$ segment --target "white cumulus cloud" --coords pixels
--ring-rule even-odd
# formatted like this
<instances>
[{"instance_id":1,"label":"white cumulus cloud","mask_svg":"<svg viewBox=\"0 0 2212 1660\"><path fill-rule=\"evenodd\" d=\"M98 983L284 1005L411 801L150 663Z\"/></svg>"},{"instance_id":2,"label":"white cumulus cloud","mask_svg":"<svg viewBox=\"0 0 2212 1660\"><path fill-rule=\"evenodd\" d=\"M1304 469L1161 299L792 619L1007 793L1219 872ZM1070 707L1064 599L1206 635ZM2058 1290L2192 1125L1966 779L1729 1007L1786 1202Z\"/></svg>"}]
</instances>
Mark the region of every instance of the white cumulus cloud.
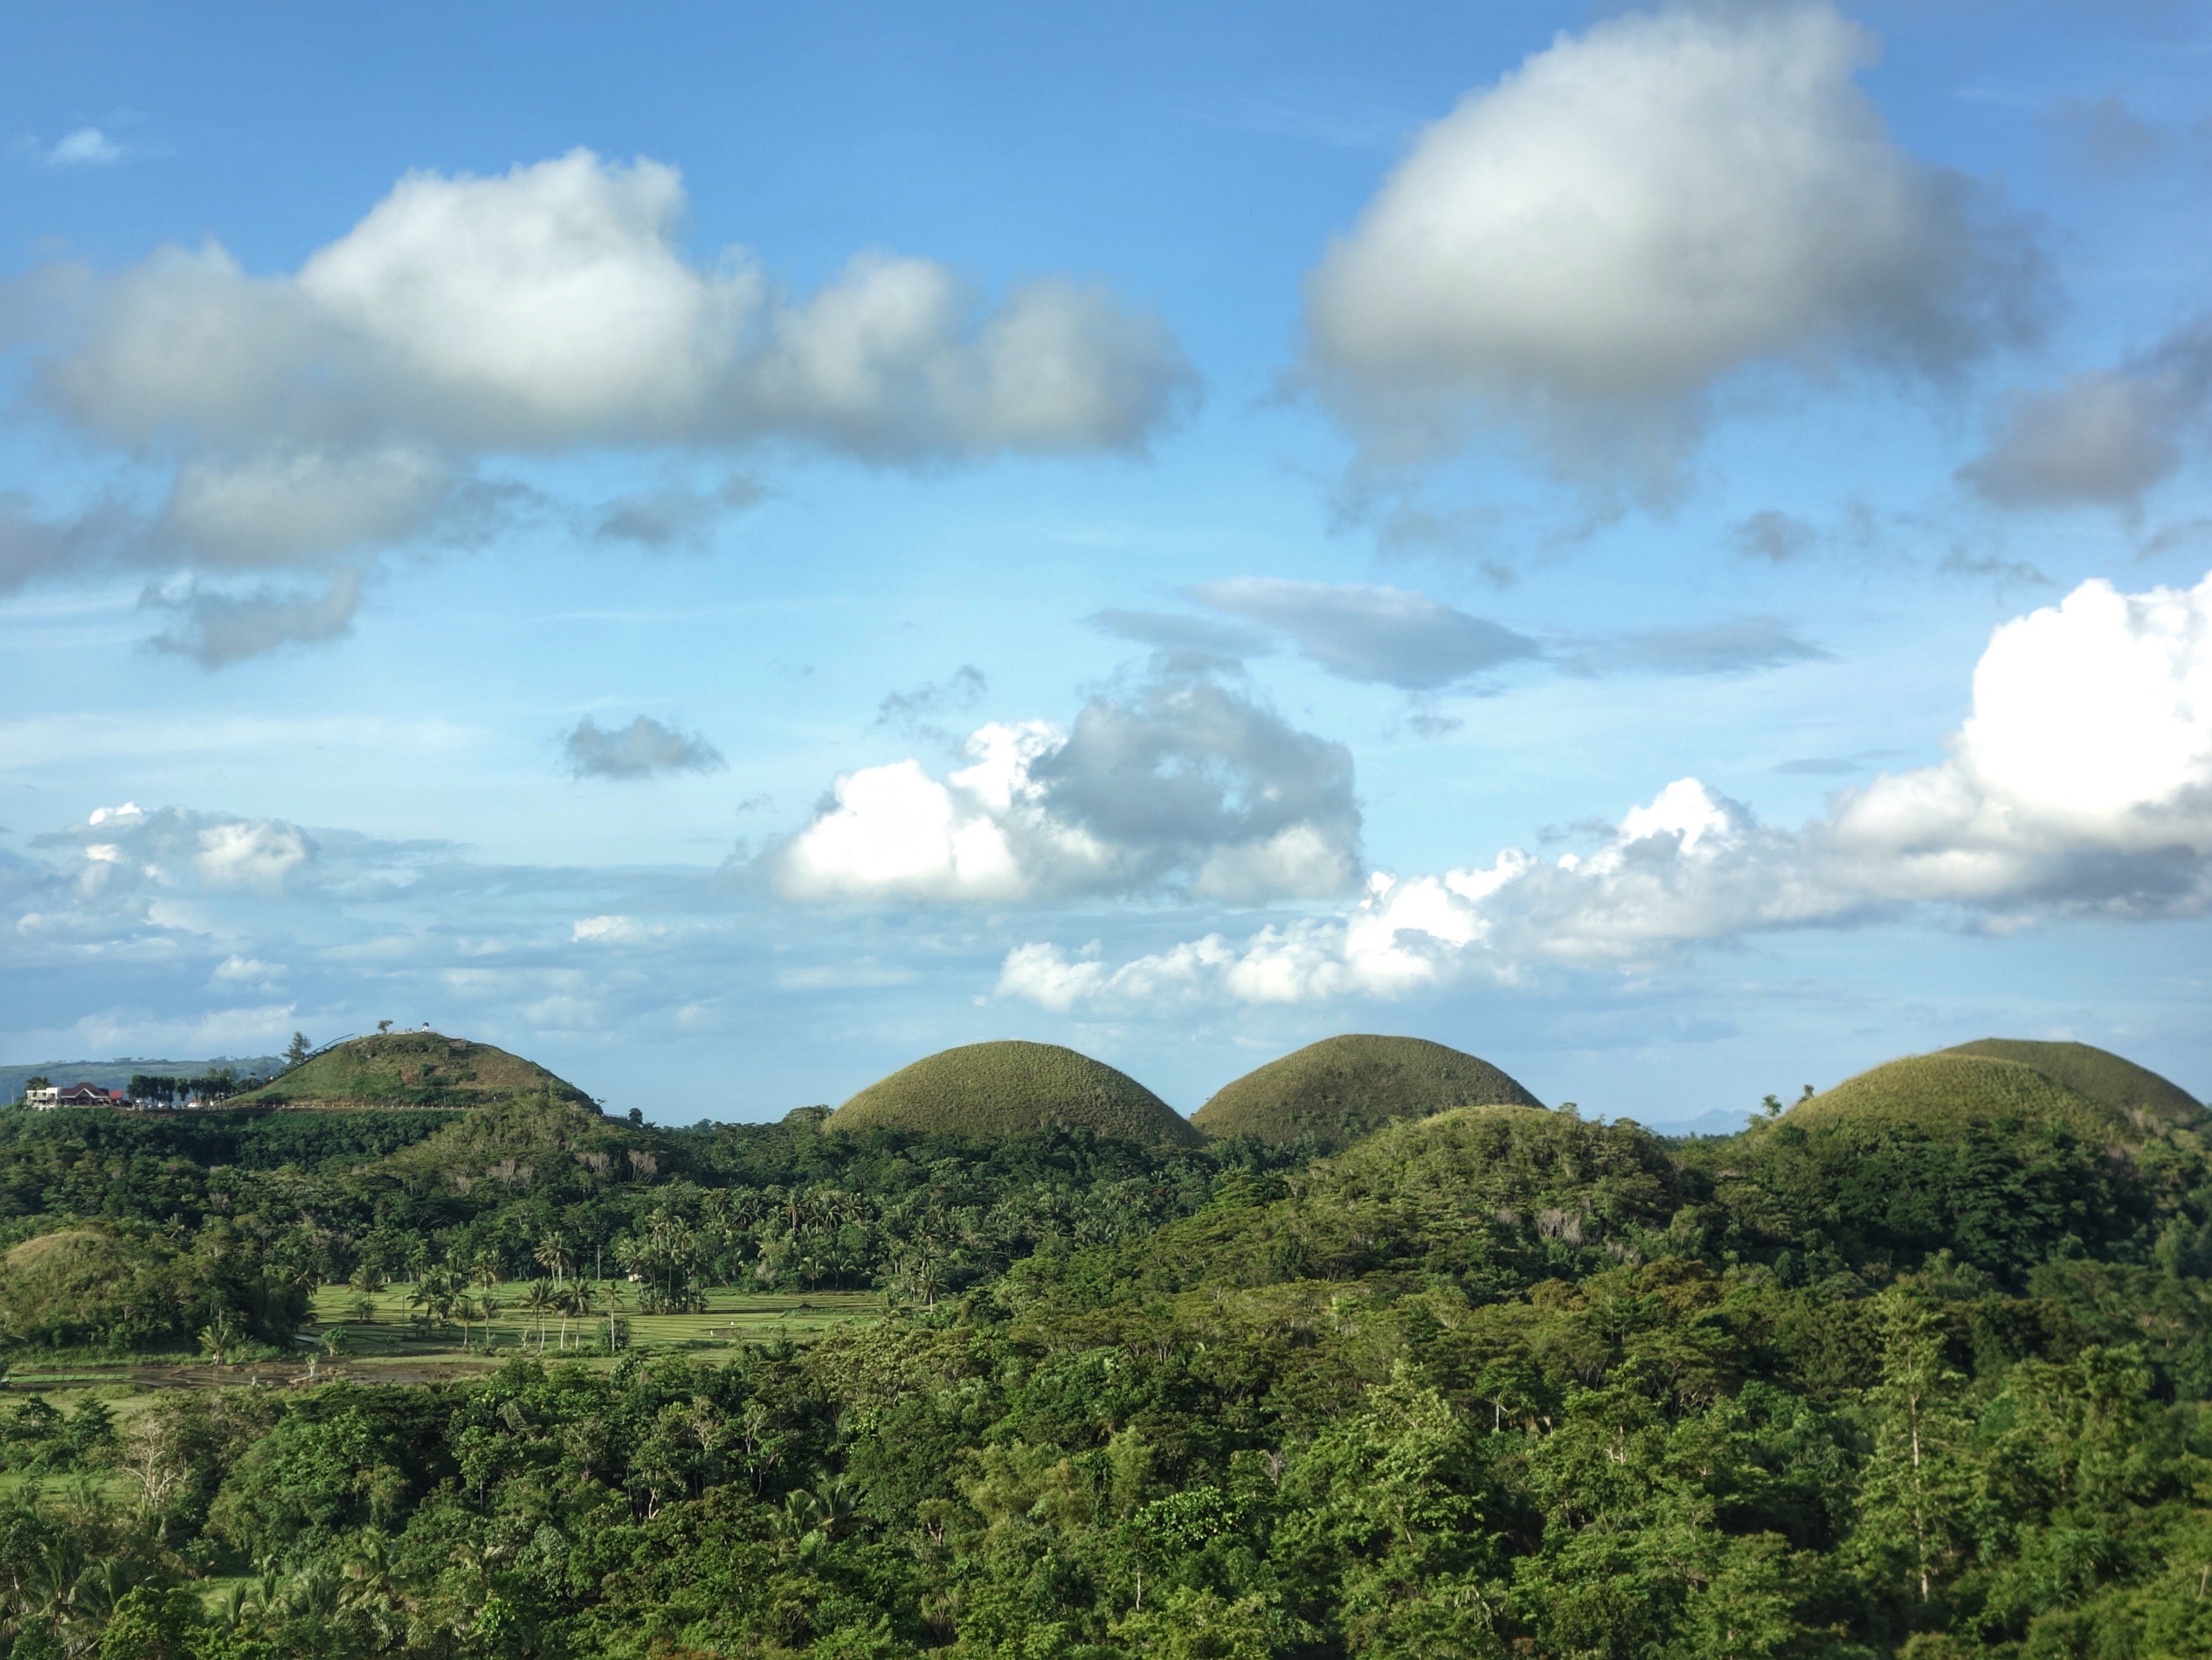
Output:
<instances>
[{"instance_id":1,"label":"white cumulus cloud","mask_svg":"<svg viewBox=\"0 0 2212 1660\"><path fill-rule=\"evenodd\" d=\"M1546 861L1509 848L1490 861L1409 878L1377 872L1350 910L1268 927L1239 944L1216 935L1116 965L1040 942L1019 946L1004 959L998 990L1057 1009L1202 997L1257 1004L1403 993L1473 973L1507 982L1542 965L1642 966L1688 945L1773 930L1841 924L1926 904L2002 926L2079 912L2145 918L2201 913L2212 901L2212 574L2195 587L2125 594L2101 579L1996 629L1974 672L1973 707L1940 764L1879 777L1837 797L1826 815L1794 831L1762 824L1747 807L1687 777L1628 812L1596 851Z\"/></svg>"},{"instance_id":2,"label":"white cumulus cloud","mask_svg":"<svg viewBox=\"0 0 2212 1660\"><path fill-rule=\"evenodd\" d=\"M1033 901L1075 893L1176 889L1234 903L1342 892L1355 877L1359 820L1348 750L1294 728L1275 712L1203 674L1168 669L1123 695L1093 698L1068 727L1041 721L986 723L966 739L966 765L937 778L912 758L860 770L839 778L815 819L770 857L779 889L796 898Z\"/></svg>"},{"instance_id":3,"label":"white cumulus cloud","mask_svg":"<svg viewBox=\"0 0 2212 1660\"><path fill-rule=\"evenodd\" d=\"M1555 43L1430 127L1346 235L1332 244L1308 281L1309 370L1324 397L1383 461L1421 460L1462 441L1470 424L1515 423L1569 471L1624 471L1662 485L1695 436L1707 389L1745 365L1870 360L1939 372L2022 324L2033 268L2015 233L1993 218L1966 179L1919 164L1897 146L1854 77L1877 56L1874 38L1822 3L1692 4L1612 18Z\"/></svg>"},{"instance_id":4,"label":"white cumulus cloud","mask_svg":"<svg viewBox=\"0 0 2212 1660\"><path fill-rule=\"evenodd\" d=\"M2084 583L2062 602L2000 626L1974 674L1974 708L1941 766L1883 777L1843 798L1826 837L1830 855L1870 889L1908 898L1946 898L1995 907L2049 903L2090 905L2139 915L2191 910L2203 904L2212 844L2212 575L2194 587L2124 594L2102 579Z\"/></svg>"},{"instance_id":5,"label":"white cumulus cloud","mask_svg":"<svg viewBox=\"0 0 2212 1660\"><path fill-rule=\"evenodd\" d=\"M617 164L580 150L493 177L410 173L356 226L287 277L252 277L220 246L167 250L116 277L90 282L74 337L45 364L45 384L59 405L96 431L138 440L180 428L211 446L240 452L265 479L330 462L306 445L353 446L377 432L448 453L797 438L871 459L913 459L1002 449L1095 449L1139 446L1172 412L1189 373L1165 330L1099 291L1055 279L1018 288L990 308L945 267L928 259L865 254L812 295L788 295L742 250L701 265L677 241L687 199L676 169L648 160Z\"/></svg>"},{"instance_id":6,"label":"white cumulus cloud","mask_svg":"<svg viewBox=\"0 0 2212 1660\"><path fill-rule=\"evenodd\" d=\"M245 818L169 807L150 810L128 803L94 810L79 826L34 840L33 846L69 849L76 854L71 883L79 899L144 912L149 906L174 902L175 896L226 892L273 897L286 893L315 871L321 851L315 840L298 827L278 820Z\"/></svg>"},{"instance_id":7,"label":"white cumulus cloud","mask_svg":"<svg viewBox=\"0 0 2212 1660\"><path fill-rule=\"evenodd\" d=\"M581 149L493 176L409 173L351 229L287 273L252 274L220 245L166 248L114 274L52 268L18 289L29 384L45 409L128 455L166 468L166 500L151 516L109 505L70 519L41 519L14 501L0 515L0 583L109 565L155 570L322 567L414 538L476 538L529 493L490 483L481 469L495 458L592 447L678 452L798 445L873 464L908 465L990 455L1140 451L1189 402L1195 377L1166 328L1095 286L1049 276L988 298L930 259L864 252L813 293L791 293L742 248L699 260L681 242L687 197L676 169L649 159L615 163ZM758 497L752 486L614 511L612 539L666 543Z\"/></svg>"},{"instance_id":8,"label":"white cumulus cloud","mask_svg":"<svg viewBox=\"0 0 2212 1660\"><path fill-rule=\"evenodd\" d=\"M280 888L288 874L311 858L311 848L303 833L294 827L265 820L220 823L198 831L191 863L205 882L216 887L249 887L270 891Z\"/></svg>"},{"instance_id":9,"label":"white cumulus cloud","mask_svg":"<svg viewBox=\"0 0 2212 1660\"><path fill-rule=\"evenodd\" d=\"M1053 813L1032 771L1035 761L1065 745L1066 732L1046 723L991 723L972 733L965 745L971 764L937 779L912 759L855 771L836 780L831 803L782 850L775 870L779 889L792 897L1014 900L1096 884L1114 866L1114 850Z\"/></svg>"}]
</instances>

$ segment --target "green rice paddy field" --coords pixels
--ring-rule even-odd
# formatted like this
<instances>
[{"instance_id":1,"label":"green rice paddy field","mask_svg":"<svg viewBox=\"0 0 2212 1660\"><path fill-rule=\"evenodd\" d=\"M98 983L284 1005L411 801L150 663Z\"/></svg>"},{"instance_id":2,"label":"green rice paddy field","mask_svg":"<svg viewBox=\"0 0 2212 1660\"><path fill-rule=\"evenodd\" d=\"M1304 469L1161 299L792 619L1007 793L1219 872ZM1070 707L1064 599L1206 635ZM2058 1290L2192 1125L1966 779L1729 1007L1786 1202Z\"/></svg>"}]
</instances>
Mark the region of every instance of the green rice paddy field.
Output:
<instances>
[{"instance_id":1,"label":"green rice paddy field","mask_svg":"<svg viewBox=\"0 0 2212 1660\"><path fill-rule=\"evenodd\" d=\"M310 1338L337 1333L335 1350L301 1341L296 1358L219 1366L211 1361L152 1362L69 1360L44 1365L24 1358L8 1373L0 1402L37 1393L66 1412L85 1394L96 1394L123 1419L156 1389L289 1384L342 1375L364 1382L426 1382L484 1372L519 1354L608 1366L604 1312L589 1322L570 1319L564 1338L558 1316L543 1321L522 1306L527 1286L509 1283L493 1289L501 1309L489 1325L473 1321L465 1336L458 1326L425 1331L415 1320L406 1284L394 1285L372 1297L363 1318L359 1293L346 1286L327 1286L316 1294ZM876 1292L760 1293L729 1289L709 1291L705 1312L681 1315L639 1314L632 1287L619 1293L627 1351L648 1354L686 1352L709 1359L752 1342L808 1342L832 1330L880 1318L882 1301Z\"/></svg>"},{"instance_id":2,"label":"green rice paddy field","mask_svg":"<svg viewBox=\"0 0 2212 1660\"><path fill-rule=\"evenodd\" d=\"M465 1334L456 1326L425 1333L416 1323L407 1284L396 1284L370 1297L369 1318L359 1318L362 1294L346 1286L325 1286L316 1295L313 1310L318 1332L341 1332L343 1364L372 1364L379 1359L504 1359L517 1352L576 1358L604 1346L606 1316L599 1311L588 1321L555 1316L538 1317L523 1307L528 1284L510 1282L492 1288L501 1310L488 1328L474 1321ZM627 1327L627 1348L646 1352L716 1349L780 1339L806 1342L834 1328L880 1317L883 1301L875 1292L759 1293L732 1289L709 1290L705 1312L682 1315L639 1313L632 1287L619 1291L619 1318Z\"/></svg>"}]
</instances>

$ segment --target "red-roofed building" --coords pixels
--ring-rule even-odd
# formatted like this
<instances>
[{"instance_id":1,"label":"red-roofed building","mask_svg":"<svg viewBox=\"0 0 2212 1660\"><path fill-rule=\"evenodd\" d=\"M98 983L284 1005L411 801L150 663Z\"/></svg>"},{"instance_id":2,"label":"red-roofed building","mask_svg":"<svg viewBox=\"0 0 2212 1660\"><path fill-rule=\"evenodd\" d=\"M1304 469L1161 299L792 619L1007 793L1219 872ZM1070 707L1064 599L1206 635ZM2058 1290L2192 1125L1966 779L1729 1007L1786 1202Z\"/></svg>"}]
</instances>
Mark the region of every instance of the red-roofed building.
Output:
<instances>
[{"instance_id":1,"label":"red-roofed building","mask_svg":"<svg viewBox=\"0 0 2212 1660\"><path fill-rule=\"evenodd\" d=\"M59 1090L53 1105L65 1108L106 1107L125 1104L127 1098L121 1091L107 1090L90 1083L81 1083Z\"/></svg>"}]
</instances>

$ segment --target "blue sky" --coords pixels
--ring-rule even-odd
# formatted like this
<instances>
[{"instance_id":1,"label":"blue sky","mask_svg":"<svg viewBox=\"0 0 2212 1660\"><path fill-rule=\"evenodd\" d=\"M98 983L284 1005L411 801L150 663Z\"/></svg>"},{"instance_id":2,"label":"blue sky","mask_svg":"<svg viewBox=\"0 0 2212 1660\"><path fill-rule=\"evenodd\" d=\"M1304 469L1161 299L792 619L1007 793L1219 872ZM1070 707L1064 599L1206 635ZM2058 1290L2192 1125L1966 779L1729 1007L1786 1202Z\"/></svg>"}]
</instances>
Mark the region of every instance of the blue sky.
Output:
<instances>
[{"instance_id":1,"label":"blue sky","mask_svg":"<svg viewBox=\"0 0 2212 1660\"><path fill-rule=\"evenodd\" d=\"M0 80L0 1055L249 1053L397 1020L501 1041L658 1119L777 1117L945 1044L1007 1034L1069 1042L1122 1064L1186 1111L1249 1065L1333 1031L1418 1032L1497 1060L1546 1098L1666 1123L1984 1034L2084 1038L2211 1089L2212 548L2204 445L2212 383L2207 7L667 7L625 16L505 8L73 8L27 19Z\"/></svg>"}]
</instances>

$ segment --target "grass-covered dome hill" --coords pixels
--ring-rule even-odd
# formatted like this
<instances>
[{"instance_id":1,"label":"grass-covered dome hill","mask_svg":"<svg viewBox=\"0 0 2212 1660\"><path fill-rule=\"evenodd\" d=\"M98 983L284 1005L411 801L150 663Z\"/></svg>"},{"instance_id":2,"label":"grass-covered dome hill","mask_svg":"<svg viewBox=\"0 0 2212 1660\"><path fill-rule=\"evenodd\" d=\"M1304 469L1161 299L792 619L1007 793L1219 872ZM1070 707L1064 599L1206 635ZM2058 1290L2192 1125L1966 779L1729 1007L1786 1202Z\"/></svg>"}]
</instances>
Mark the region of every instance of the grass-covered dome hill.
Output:
<instances>
[{"instance_id":1,"label":"grass-covered dome hill","mask_svg":"<svg viewBox=\"0 0 2212 1660\"><path fill-rule=\"evenodd\" d=\"M293 1068L263 1088L230 1098L232 1107L269 1106L322 1109L472 1108L529 1096L543 1096L585 1107L591 1104L584 1092L543 1068L497 1047L426 1031L372 1034L339 1043Z\"/></svg>"},{"instance_id":2,"label":"grass-covered dome hill","mask_svg":"<svg viewBox=\"0 0 2212 1660\"><path fill-rule=\"evenodd\" d=\"M2008 1060L2030 1067L2050 1079L2146 1130L2156 1125L2196 1128L2207 1115L2203 1104L2166 1078L2109 1051L2083 1043L1987 1038L1959 1046L1940 1053Z\"/></svg>"},{"instance_id":3,"label":"grass-covered dome hill","mask_svg":"<svg viewBox=\"0 0 2212 1660\"><path fill-rule=\"evenodd\" d=\"M1855 1076L1790 1109L1783 1121L1808 1129L1902 1130L1926 1134L2003 1121L2057 1124L2083 1137L2109 1140L2133 1129L2119 1117L2025 1063L1993 1056L1942 1052L1894 1060Z\"/></svg>"},{"instance_id":4,"label":"grass-covered dome hill","mask_svg":"<svg viewBox=\"0 0 2212 1660\"><path fill-rule=\"evenodd\" d=\"M1203 1140L1198 1131L1151 1090L1110 1066L1061 1046L1019 1041L1000 1041L952 1048L918 1061L854 1095L825 1122L830 1131L855 1131L883 1128L982 1140L1014 1137L1056 1129L1089 1129L1098 1134L1160 1145L1196 1145Z\"/></svg>"},{"instance_id":5,"label":"grass-covered dome hill","mask_svg":"<svg viewBox=\"0 0 2212 1660\"><path fill-rule=\"evenodd\" d=\"M1215 1139L1246 1135L1271 1143L1289 1142L1310 1134L1340 1145L1401 1119L1422 1117L1455 1107L1499 1105L1540 1107L1544 1104L1510 1075L1474 1055L1423 1039L1349 1034L1317 1042L1247 1074L1220 1089L1192 1118L1196 1127Z\"/></svg>"},{"instance_id":6,"label":"grass-covered dome hill","mask_svg":"<svg viewBox=\"0 0 2212 1660\"><path fill-rule=\"evenodd\" d=\"M1987 1039L1937 1052L1896 1060L1863 1072L1791 1108L1784 1121L1807 1128L1901 1129L1924 1132L2005 1121L2058 1124L2087 1138L2133 1145L2169 1128L2200 1126L2206 1114L2194 1099L2163 1078L2108 1052L2081 1044Z\"/></svg>"}]
</instances>

